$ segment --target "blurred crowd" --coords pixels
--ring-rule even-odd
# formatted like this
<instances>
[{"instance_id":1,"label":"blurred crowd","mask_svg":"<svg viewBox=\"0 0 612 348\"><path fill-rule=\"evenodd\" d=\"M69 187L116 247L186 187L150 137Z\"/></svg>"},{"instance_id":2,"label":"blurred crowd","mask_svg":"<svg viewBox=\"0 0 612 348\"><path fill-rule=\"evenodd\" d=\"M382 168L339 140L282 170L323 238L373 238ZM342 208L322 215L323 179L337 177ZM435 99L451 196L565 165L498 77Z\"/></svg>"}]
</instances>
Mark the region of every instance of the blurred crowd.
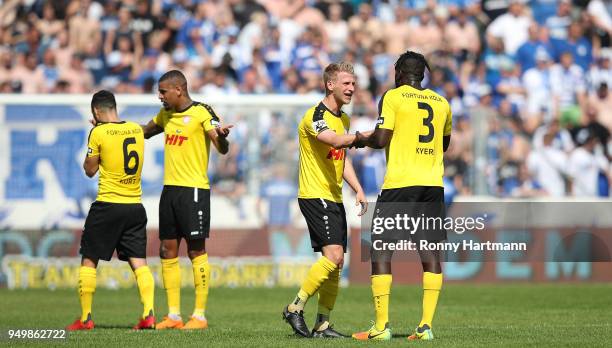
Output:
<instances>
[{"instance_id":1,"label":"blurred crowd","mask_svg":"<svg viewBox=\"0 0 612 348\"><path fill-rule=\"evenodd\" d=\"M293 0L0 0L0 93L88 93L101 87L120 93L154 93L156 78L173 67L185 72L192 92L213 95L277 93L286 94L321 93L321 71L331 61L346 60L354 63L358 86L352 103L353 130L370 130L376 122L378 100L383 91L393 86L393 62L406 48L424 53L432 66L425 85L449 99L454 114L453 137L446 159L446 190L448 194L480 194L504 197L563 196L608 196L611 177L612 83L610 38L612 34L612 1L606 0ZM244 119L237 129L238 145L231 155L234 161L215 162L214 175L222 184L218 188L237 200L244 191L248 161L245 151L248 128ZM378 192L384 173L384 152L353 149L351 157L369 195ZM294 116L283 130L274 129L274 136L262 131L262 164L294 155L287 154L295 147ZM291 170L280 168L270 172L291 174Z\"/></svg>"}]
</instances>

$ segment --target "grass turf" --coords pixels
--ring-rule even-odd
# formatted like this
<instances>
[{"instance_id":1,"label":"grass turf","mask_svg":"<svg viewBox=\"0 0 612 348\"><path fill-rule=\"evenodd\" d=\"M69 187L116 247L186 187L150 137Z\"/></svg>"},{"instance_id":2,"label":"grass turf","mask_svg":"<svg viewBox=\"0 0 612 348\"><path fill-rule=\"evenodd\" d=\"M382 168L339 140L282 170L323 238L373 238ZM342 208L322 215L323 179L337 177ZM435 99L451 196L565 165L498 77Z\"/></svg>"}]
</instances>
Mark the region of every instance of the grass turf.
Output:
<instances>
[{"instance_id":1,"label":"grass turf","mask_svg":"<svg viewBox=\"0 0 612 348\"><path fill-rule=\"evenodd\" d=\"M203 346L283 347L290 346L315 347L379 345L407 346L416 344L440 347L468 346L473 347L505 346L538 347L587 347L609 346L612 336L612 284L521 284L499 285L446 285L442 292L434 323L435 342L407 342L406 337L418 322L421 314L421 289L417 286L393 286L390 313L391 326L394 338L391 342L360 342L352 340L308 340L294 337L288 325L281 320L281 310L294 296L296 289L267 288L245 289L212 288L207 312L210 328L204 332L162 331L131 331L130 327L137 322L141 309L136 289L114 291L99 289L94 296L94 319L97 328L90 332L70 333L66 341L32 340L7 340L6 328L61 328L73 321L80 312L76 290L0 290L0 326L2 330L0 346L51 344L59 346L102 347L122 346L129 347L160 346L164 347ZM341 289L332 319L339 331L349 333L367 329L373 316L370 288L366 286L352 286ZM185 317L190 313L193 302L193 289L182 289L182 309ZM162 289L156 288L156 307L159 320L163 315L165 310L165 295ZM316 298L309 302L306 309L307 323L312 326L316 310Z\"/></svg>"}]
</instances>

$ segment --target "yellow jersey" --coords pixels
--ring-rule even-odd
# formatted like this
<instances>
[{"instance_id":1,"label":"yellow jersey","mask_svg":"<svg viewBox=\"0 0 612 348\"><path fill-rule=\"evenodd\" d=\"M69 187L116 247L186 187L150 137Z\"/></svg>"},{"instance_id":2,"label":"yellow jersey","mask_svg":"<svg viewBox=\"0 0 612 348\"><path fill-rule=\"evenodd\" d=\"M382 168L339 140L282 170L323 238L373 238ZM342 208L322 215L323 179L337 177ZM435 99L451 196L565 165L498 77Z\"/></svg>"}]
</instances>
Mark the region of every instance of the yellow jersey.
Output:
<instances>
[{"instance_id":1,"label":"yellow jersey","mask_svg":"<svg viewBox=\"0 0 612 348\"><path fill-rule=\"evenodd\" d=\"M141 173L144 160L144 136L141 126L133 122L100 123L92 129L89 135L87 157L99 156L99 181L97 201L116 203L140 203L142 194L141 187Z\"/></svg>"},{"instance_id":2,"label":"yellow jersey","mask_svg":"<svg viewBox=\"0 0 612 348\"><path fill-rule=\"evenodd\" d=\"M379 118L377 122L377 128L393 130L393 135L386 149L387 169L382 188L389 189L413 186L443 186L443 136L451 135L452 123L452 114L448 101L443 97L429 89L419 90L410 86L405 85L389 90L384 94L379 103Z\"/></svg>"},{"instance_id":3,"label":"yellow jersey","mask_svg":"<svg viewBox=\"0 0 612 348\"><path fill-rule=\"evenodd\" d=\"M345 154L345 149L336 149L318 140L317 135L325 130L331 130L339 134L344 134L348 131L350 121L348 115L342 111L338 115L333 113L321 102L316 106L309 109L303 117L298 127L299 145L299 198L322 198L338 203L342 203L342 190Z\"/></svg>"},{"instance_id":4,"label":"yellow jersey","mask_svg":"<svg viewBox=\"0 0 612 348\"><path fill-rule=\"evenodd\" d=\"M153 119L154 123L164 129L165 136L164 159L164 185L168 185L209 189L210 187L207 173L210 151L210 139L207 133L219 125L219 119L210 106L194 101L186 110L182 111L167 110L163 107Z\"/></svg>"}]
</instances>

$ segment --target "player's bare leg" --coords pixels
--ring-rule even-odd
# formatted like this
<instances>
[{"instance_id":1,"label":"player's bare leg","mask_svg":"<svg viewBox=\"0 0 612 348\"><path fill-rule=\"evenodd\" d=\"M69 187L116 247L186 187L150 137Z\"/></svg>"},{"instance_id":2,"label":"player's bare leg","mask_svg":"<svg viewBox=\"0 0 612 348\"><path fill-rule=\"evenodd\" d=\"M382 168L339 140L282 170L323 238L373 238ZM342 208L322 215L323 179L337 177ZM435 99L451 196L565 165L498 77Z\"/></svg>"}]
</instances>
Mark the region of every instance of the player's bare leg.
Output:
<instances>
[{"instance_id":1,"label":"player's bare leg","mask_svg":"<svg viewBox=\"0 0 612 348\"><path fill-rule=\"evenodd\" d=\"M67 326L67 330L73 331L80 330L90 330L94 328L94 323L92 319L92 310L93 296L96 286L96 270L98 262L98 259L83 257L81 262L81 266L79 270L79 295L82 312L81 317L76 319L71 325Z\"/></svg>"},{"instance_id":2,"label":"player's bare leg","mask_svg":"<svg viewBox=\"0 0 612 348\"><path fill-rule=\"evenodd\" d=\"M208 325L205 313L209 290L210 274L210 267L208 261L208 257L205 246L205 239L197 239L193 240L188 240L187 243L188 255L192 263L195 289L195 300L194 311L189 320L182 329L206 329Z\"/></svg>"},{"instance_id":3,"label":"player's bare leg","mask_svg":"<svg viewBox=\"0 0 612 348\"><path fill-rule=\"evenodd\" d=\"M166 291L168 304L168 315L164 317L164 320L156 325L156 329L181 329L184 325L180 313L180 294L181 278L178 254L180 239L166 239L160 241L160 255L162 266L162 274L163 284Z\"/></svg>"}]
</instances>

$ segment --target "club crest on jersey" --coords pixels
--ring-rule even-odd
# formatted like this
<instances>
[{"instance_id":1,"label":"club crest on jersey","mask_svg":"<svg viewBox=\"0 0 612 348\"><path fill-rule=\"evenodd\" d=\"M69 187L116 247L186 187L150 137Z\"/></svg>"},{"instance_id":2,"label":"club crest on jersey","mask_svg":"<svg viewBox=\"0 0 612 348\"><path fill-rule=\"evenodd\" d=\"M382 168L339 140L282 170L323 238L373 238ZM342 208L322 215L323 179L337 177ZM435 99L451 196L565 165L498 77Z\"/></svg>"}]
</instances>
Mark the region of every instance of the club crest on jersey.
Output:
<instances>
[{"instance_id":1,"label":"club crest on jersey","mask_svg":"<svg viewBox=\"0 0 612 348\"><path fill-rule=\"evenodd\" d=\"M190 117L189 116L185 116L184 118L183 116L183 122L186 124L188 124L190 120Z\"/></svg>"},{"instance_id":2,"label":"club crest on jersey","mask_svg":"<svg viewBox=\"0 0 612 348\"><path fill-rule=\"evenodd\" d=\"M345 156L345 149L338 149L330 148L329 153L328 151L327 159L338 160L344 160Z\"/></svg>"},{"instance_id":3,"label":"club crest on jersey","mask_svg":"<svg viewBox=\"0 0 612 348\"><path fill-rule=\"evenodd\" d=\"M312 126L313 130L318 133L329 128L325 120L323 119L312 122Z\"/></svg>"}]
</instances>

